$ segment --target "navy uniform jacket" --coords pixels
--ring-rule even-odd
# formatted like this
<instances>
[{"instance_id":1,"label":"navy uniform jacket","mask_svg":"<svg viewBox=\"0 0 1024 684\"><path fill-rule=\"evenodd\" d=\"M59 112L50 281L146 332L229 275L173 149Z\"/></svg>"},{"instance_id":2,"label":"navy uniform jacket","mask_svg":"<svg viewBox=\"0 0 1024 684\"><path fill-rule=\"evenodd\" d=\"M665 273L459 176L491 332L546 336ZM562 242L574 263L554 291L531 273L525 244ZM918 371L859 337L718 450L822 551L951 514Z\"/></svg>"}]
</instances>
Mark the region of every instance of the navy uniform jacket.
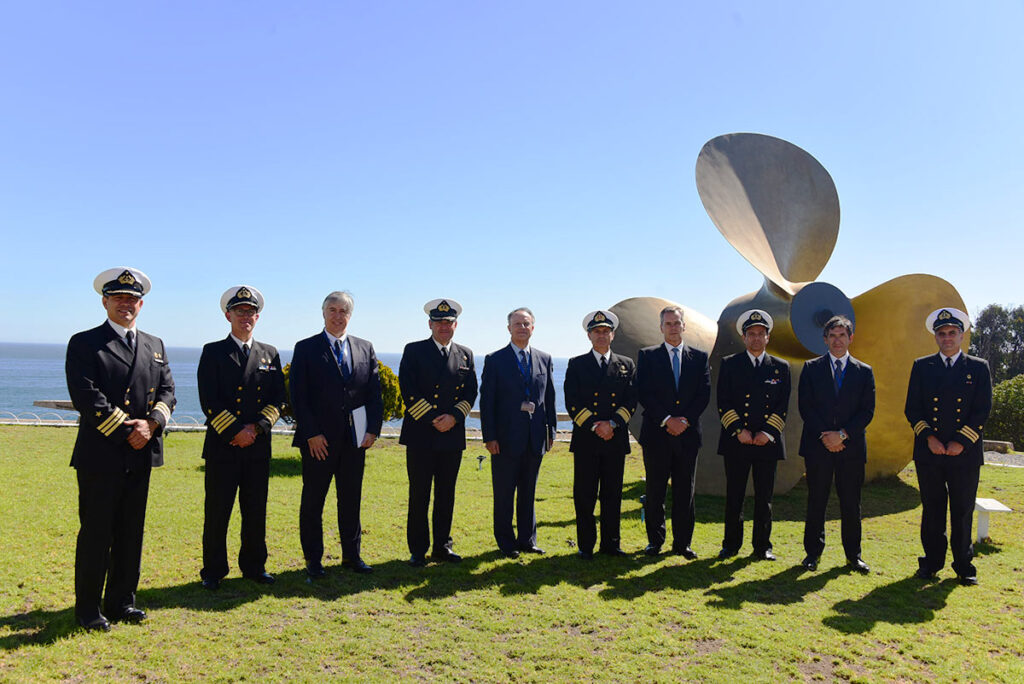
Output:
<instances>
[{"instance_id":1,"label":"navy uniform jacket","mask_svg":"<svg viewBox=\"0 0 1024 684\"><path fill-rule=\"evenodd\" d=\"M831 455L820 439L822 432L845 430L848 439L844 442L845 449L835 454L867 462L866 438L866 426L872 421L875 405L875 383L872 368L849 355L839 394L835 393L830 354L826 354L804 363L799 382L798 405L803 424L799 449L799 454L805 458Z\"/></svg>"},{"instance_id":2,"label":"navy uniform jacket","mask_svg":"<svg viewBox=\"0 0 1024 684\"><path fill-rule=\"evenodd\" d=\"M630 453L628 434L628 424L636 407L635 365L632 359L612 352L606 370L602 373L600 365L591 350L585 354L569 359L564 384L564 395L567 408L573 423L570 452L590 452L611 448L622 455ZM596 435L593 430L594 423L602 420L614 420L618 425L611 440L607 442Z\"/></svg>"},{"instance_id":3,"label":"navy uniform jacket","mask_svg":"<svg viewBox=\"0 0 1024 684\"><path fill-rule=\"evenodd\" d=\"M723 358L720 368L716 395L722 428L720 435L718 453L725 456L744 455L748 457L781 460L785 458L784 430L791 388L790 365L784 360L764 353L760 368L755 369L746 351ZM747 429L754 435L763 431L774 439L764 446L743 445L734 436L743 429Z\"/></svg>"},{"instance_id":4,"label":"navy uniform jacket","mask_svg":"<svg viewBox=\"0 0 1024 684\"><path fill-rule=\"evenodd\" d=\"M410 343L405 346L399 368L399 381L406 409L402 424L399 443L417 448L437 450L465 450L465 422L477 397L478 388L472 351L467 347L450 342L447 362L443 362L437 345L431 337L425 340ZM431 425L434 418L448 413L456 419L456 425L446 432L439 432Z\"/></svg>"},{"instance_id":5,"label":"navy uniform jacket","mask_svg":"<svg viewBox=\"0 0 1024 684\"><path fill-rule=\"evenodd\" d=\"M256 341L252 342L247 361L238 345L230 336L221 340L204 345L198 368L198 388L200 401L206 420L207 429L203 450L203 458L236 456L241 455L270 458L271 450L270 432L280 415L280 408L285 402L284 378L278 352L273 346ZM252 445L244 449L230 445L231 441L244 426L251 423L259 426L259 434Z\"/></svg>"},{"instance_id":6,"label":"navy uniform jacket","mask_svg":"<svg viewBox=\"0 0 1024 684\"><path fill-rule=\"evenodd\" d=\"M555 437L557 422L552 359L549 354L531 347L530 362L529 396L518 365L517 350L513 354L513 345L509 344L485 357L480 393L480 411L483 441L498 441L500 450L507 454L517 456L529 450L535 455L543 455L547 450L547 443ZM536 405L532 416L521 410L522 403L528 399Z\"/></svg>"},{"instance_id":7,"label":"navy uniform jacket","mask_svg":"<svg viewBox=\"0 0 1024 684\"><path fill-rule=\"evenodd\" d=\"M105 322L101 326L74 335L69 341L66 359L66 374L69 392L74 407L80 414L80 423L71 461L73 467L94 472L142 471L163 464L162 434L175 405L174 386L162 341L156 337L136 330L136 349L134 357L111 326ZM152 440L140 450L133 449L126 441L132 429L123 423L130 419L153 419L158 425Z\"/></svg>"},{"instance_id":8,"label":"navy uniform jacket","mask_svg":"<svg viewBox=\"0 0 1024 684\"><path fill-rule=\"evenodd\" d=\"M992 406L992 386L989 366L986 360L962 354L951 369L946 369L940 353L916 359L911 370L905 409L905 414L915 433L913 459L927 459L944 458L932 454L927 445L927 437L934 434L944 445L954 440L964 445L964 452L958 458L969 460L979 466L983 464L983 430Z\"/></svg>"},{"instance_id":9,"label":"navy uniform jacket","mask_svg":"<svg viewBox=\"0 0 1024 684\"><path fill-rule=\"evenodd\" d=\"M696 449L702 445L700 417L710 401L710 374L708 355L704 352L685 345L680 356L680 374L678 391L675 385L669 352L662 344L639 350L637 365L637 380L638 400L644 409L639 442L646 448L666 446L673 440L679 440L686 446ZM671 436L662 425L665 418L673 416L685 416L690 426L680 436Z\"/></svg>"},{"instance_id":10,"label":"navy uniform jacket","mask_svg":"<svg viewBox=\"0 0 1024 684\"><path fill-rule=\"evenodd\" d=\"M293 446L306 448L308 439L317 435L323 435L331 446L344 444L351 420L351 411L365 405L367 422L366 432L379 436L383 420L383 403L377 359L372 344L368 341L348 334L352 372L348 381L344 380L337 361L324 333L319 333L296 343L290 368L289 381L292 407L296 422Z\"/></svg>"}]
</instances>

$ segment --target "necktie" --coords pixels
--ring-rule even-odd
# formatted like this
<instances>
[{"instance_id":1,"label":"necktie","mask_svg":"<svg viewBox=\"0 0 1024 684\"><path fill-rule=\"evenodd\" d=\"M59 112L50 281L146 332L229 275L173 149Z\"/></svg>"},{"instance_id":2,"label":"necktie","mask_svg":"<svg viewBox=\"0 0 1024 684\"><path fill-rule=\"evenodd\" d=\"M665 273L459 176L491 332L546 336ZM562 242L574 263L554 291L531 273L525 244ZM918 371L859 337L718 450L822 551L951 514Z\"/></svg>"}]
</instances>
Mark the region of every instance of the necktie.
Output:
<instances>
[{"instance_id":1,"label":"necktie","mask_svg":"<svg viewBox=\"0 0 1024 684\"><path fill-rule=\"evenodd\" d=\"M524 350L519 351L520 361L520 367L521 373L524 378L528 378L530 373L528 361Z\"/></svg>"},{"instance_id":2,"label":"necktie","mask_svg":"<svg viewBox=\"0 0 1024 684\"><path fill-rule=\"evenodd\" d=\"M834 378L834 386L836 394L838 394L841 387L842 381L842 371L843 369L841 360L836 359L835 363Z\"/></svg>"},{"instance_id":3,"label":"necktie","mask_svg":"<svg viewBox=\"0 0 1024 684\"><path fill-rule=\"evenodd\" d=\"M948 369L952 368L952 359L948 357L947 356L945 360L946 364L946 368Z\"/></svg>"},{"instance_id":4,"label":"necktie","mask_svg":"<svg viewBox=\"0 0 1024 684\"><path fill-rule=\"evenodd\" d=\"M247 343L242 345L242 350L243 356L246 360L247 359L249 358L250 348L249 350L249 346Z\"/></svg>"},{"instance_id":5,"label":"necktie","mask_svg":"<svg viewBox=\"0 0 1024 684\"><path fill-rule=\"evenodd\" d=\"M755 360L755 368L758 369L761 367L761 359L762 358L758 357Z\"/></svg>"},{"instance_id":6,"label":"necktie","mask_svg":"<svg viewBox=\"0 0 1024 684\"><path fill-rule=\"evenodd\" d=\"M135 348L134 343L134 338L135 334L132 330L128 330L124 339L124 341L129 350L133 352Z\"/></svg>"},{"instance_id":7,"label":"necktie","mask_svg":"<svg viewBox=\"0 0 1024 684\"><path fill-rule=\"evenodd\" d=\"M606 359L603 355L601 359L601 364L600 364L602 372L606 372L607 368L607 361Z\"/></svg>"},{"instance_id":8,"label":"necktie","mask_svg":"<svg viewBox=\"0 0 1024 684\"><path fill-rule=\"evenodd\" d=\"M442 347L441 350L441 356L444 361L447 361L448 357L449 356L447 347Z\"/></svg>"},{"instance_id":9,"label":"necktie","mask_svg":"<svg viewBox=\"0 0 1024 684\"><path fill-rule=\"evenodd\" d=\"M679 350L677 346L672 349L672 366L676 390L678 389L680 370L680 365Z\"/></svg>"},{"instance_id":10,"label":"necktie","mask_svg":"<svg viewBox=\"0 0 1024 684\"><path fill-rule=\"evenodd\" d=\"M346 347L341 344L340 340L336 340L334 346L334 353L335 355L344 380L348 380L351 373L348 367Z\"/></svg>"}]
</instances>

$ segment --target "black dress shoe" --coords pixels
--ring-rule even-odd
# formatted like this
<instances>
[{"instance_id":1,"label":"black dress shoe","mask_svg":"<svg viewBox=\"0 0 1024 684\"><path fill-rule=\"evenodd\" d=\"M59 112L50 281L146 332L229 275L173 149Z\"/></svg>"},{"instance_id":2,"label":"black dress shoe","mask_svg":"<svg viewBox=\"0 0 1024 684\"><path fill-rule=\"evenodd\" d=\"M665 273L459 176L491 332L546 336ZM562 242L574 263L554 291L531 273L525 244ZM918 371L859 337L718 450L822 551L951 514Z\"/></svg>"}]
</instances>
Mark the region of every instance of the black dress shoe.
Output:
<instances>
[{"instance_id":1,"label":"black dress shoe","mask_svg":"<svg viewBox=\"0 0 1024 684\"><path fill-rule=\"evenodd\" d=\"M660 555L661 547L653 544L648 544L644 549L643 553L648 556L656 556Z\"/></svg>"},{"instance_id":2,"label":"black dress shoe","mask_svg":"<svg viewBox=\"0 0 1024 684\"><path fill-rule=\"evenodd\" d=\"M818 557L810 556L806 556L801 562L801 566L805 569L812 572L816 570L818 566Z\"/></svg>"},{"instance_id":3,"label":"black dress shoe","mask_svg":"<svg viewBox=\"0 0 1024 684\"><path fill-rule=\"evenodd\" d=\"M755 551L752 555L753 558L757 560L770 561L777 561L776 557L770 549L769 550L759 551Z\"/></svg>"},{"instance_id":4,"label":"black dress shoe","mask_svg":"<svg viewBox=\"0 0 1024 684\"><path fill-rule=\"evenodd\" d=\"M412 555L408 561L408 565L412 567L424 567L428 564L424 556Z\"/></svg>"},{"instance_id":5,"label":"black dress shoe","mask_svg":"<svg viewBox=\"0 0 1024 684\"><path fill-rule=\"evenodd\" d=\"M520 550L524 553L528 553L542 555L547 552L543 549L534 545L535 546L525 547Z\"/></svg>"},{"instance_id":6,"label":"black dress shoe","mask_svg":"<svg viewBox=\"0 0 1024 684\"><path fill-rule=\"evenodd\" d=\"M977 577L973 575L969 576L965 575L958 575L958 580L960 585L967 586L974 586L978 585L978 581Z\"/></svg>"},{"instance_id":7,"label":"black dress shoe","mask_svg":"<svg viewBox=\"0 0 1024 684\"><path fill-rule=\"evenodd\" d=\"M212 578L203 578L202 581L202 586L206 589L211 591L215 591L219 589L220 585L220 580Z\"/></svg>"},{"instance_id":8,"label":"black dress shoe","mask_svg":"<svg viewBox=\"0 0 1024 684\"><path fill-rule=\"evenodd\" d=\"M600 554L615 557L626 557L630 554L628 554L620 548L615 548L613 549L603 549L599 551Z\"/></svg>"},{"instance_id":9,"label":"black dress shoe","mask_svg":"<svg viewBox=\"0 0 1024 684\"><path fill-rule=\"evenodd\" d=\"M432 554L432 558L436 561L440 562L457 563L461 562L463 560L461 556L449 550L446 550L440 553L436 553Z\"/></svg>"},{"instance_id":10,"label":"black dress shoe","mask_svg":"<svg viewBox=\"0 0 1024 684\"><path fill-rule=\"evenodd\" d=\"M846 565L852 570L864 574L870 574L870 567L859 557L857 558L849 558Z\"/></svg>"},{"instance_id":11,"label":"black dress shoe","mask_svg":"<svg viewBox=\"0 0 1024 684\"><path fill-rule=\"evenodd\" d=\"M257 574L250 574L244 575L245 578L259 584L271 585L275 583L276 579L274 576L264 571Z\"/></svg>"},{"instance_id":12,"label":"black dress shoe","mask_svg":"<svg viewBox=\"0 0 1024 684\"><path fill-rule=\"evenodd\" d=\"M673 554L682 556L688 560L696 560L699 556L689 547L679 549L673 549Z\"/></svg>"},{"instance_id":13,"label":"black dress shoe","mask_svg":"<svg viewBox=\"0 0 1024 684\"><path fill-rule=\"evenodd\" d=\"M326 575L326 571L320 561L316 562L308 562L306 565L306 572L308 576L313 579L321 578Z\"/></svg>"},{"instance_id":14,"label":"black dress shoe","mask_svg":"<svg viewBox=\"0 0 1024 684\"><path fill-rule=\"evenodd\" d=\"M115 615L111 616L110 621L113 622L121 622L133 624L139 624L148 618L146 612L135 607L126 607Z\"/></svg>"},{"instance_id":15,"label":"black dress shoe","mask_svg":"<svg viewBox=\"0 0 1024 684\"><path fill-rule=\"evenodd\" d=\"M738 551L732 549L722 548L716 557L720 560L723 560L737 555Z\"/></svg>"},{"instance_id":16,"label":"black dress shoe","mask_svg":"<svg viewBox=\"0 0 1024 684\"><path fill-rule=\"evenodd\" d=\"M931 580L936 578L936 574L932 571L922 567L917 570L914 575L917 579L927 580Z\"/></svg>"},{"instance_id":17,"label":"black dress shoe","mask_svg":"<svg viewBox=\"0 0 1024 684\"><path fill-rule=\"evenodd\" d=\"M341 564L343 568L349 569L358 574L369 574L373 572L372 567L367 564L360 558L356 558L349 560L343 560Z\"/></svg>"},{"instance_id":18,"label":"black dress shoe","mask_svg":"<svg viewBox=\"0 0 1024 684\"><path fill-rule=\"evenodd\" d=\"M79 619L78 622L81 627L87 631L98 631L109 632L111 629L111 624L104 616L101 615L91 620L86 621Z\"/></svg>"},{"instance_id":19,"label":"black dress shoe","mask_svg":"<svg viewBox=\"0 0 1024 684\"><path fill-rule=\"evenodd\" d=\"M577 552L577 555L580 559L589 561L593 559L594 555L593 552L581 550Z\"/></svg>"},{"instance_id":20,"label":"black dress shoe","mask_svg":"<svg viewBox=\"0 0 1024 684\"><path fill-rule=\"evenodd\" d=\"M501 553L505 558L515 559L520 557L520 551L514 549L511 550L502 550Z\"/></svg>"}]
</instances>

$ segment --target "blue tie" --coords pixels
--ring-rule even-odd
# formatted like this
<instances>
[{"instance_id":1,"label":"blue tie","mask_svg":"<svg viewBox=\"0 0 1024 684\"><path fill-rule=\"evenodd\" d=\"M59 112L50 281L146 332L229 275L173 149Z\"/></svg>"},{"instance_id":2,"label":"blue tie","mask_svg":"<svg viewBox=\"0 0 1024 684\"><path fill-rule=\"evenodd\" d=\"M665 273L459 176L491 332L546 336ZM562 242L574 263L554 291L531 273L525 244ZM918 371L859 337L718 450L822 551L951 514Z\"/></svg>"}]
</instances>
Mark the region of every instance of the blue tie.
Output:
<instances>
[{"instance_id":1,"label":"blue tie","mask_svg":"<svg viewBox=\"0 0 1024 684\"><path fill-rule=\"evenodd\" d=\"M842 380L842 369L843 369L841 360L836 360L835 363L834 382L836 395L841 388Z\"/></svg>"},{"instance_id":2,"label":"blue tie","mask_svg":"<svg viewBox=\"0 0 1024 684\"><path fill-rule=\"evenodd\" d=\"M680 364L679 351L678 347L673 347L672 352L672 366L676 390L678 387L680 372Z\"/></svg>"},{"instance_id":3,"label":"blue tie","mask_svg":"<svg viewBox=\"0 0 1024 684\"><path fill-rule=\"evenodd\" d=\"M351 376L351 372L348 366L347 353L347 347L341 344L340 340L335 340L334 353L336 357L344 380L348 380Z\"/></svg>"}]
</instances>

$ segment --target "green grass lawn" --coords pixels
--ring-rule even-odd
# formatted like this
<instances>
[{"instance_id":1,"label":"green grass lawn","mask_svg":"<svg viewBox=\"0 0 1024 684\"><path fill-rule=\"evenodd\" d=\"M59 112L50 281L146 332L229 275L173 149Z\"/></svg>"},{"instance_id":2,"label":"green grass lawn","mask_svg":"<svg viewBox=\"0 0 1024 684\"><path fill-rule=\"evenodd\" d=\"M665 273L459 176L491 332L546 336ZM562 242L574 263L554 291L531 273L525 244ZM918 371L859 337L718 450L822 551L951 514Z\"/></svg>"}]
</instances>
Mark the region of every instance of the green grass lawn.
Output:
<instances>
[{"instance_id":1,"label":"green grass lawn","mask_svg":"<svg viewBox=\"0 0 1024 684\"><path fill-rule=\"evenodd\" d=\"M915 580L920 507L912 465L897 478L867 486L864 493L864 557L874 570L866 577L845 571L834 498L829 513L828 546L817 573L800 570L805 486L775 499L774 563L714 559L721 542L723 499L699 496L694 548L702 557L690 563L676 556L576 559L571 458L564 443L544 459L538 491L539 543L549 554L510 560L498 557L491 532L490 476L487 463L478 470L479 441L466 451L459 482L453 533L463 564L407 567L405 452L391 439L370 451L363 485L363 554L376 573L362 577L341 570L332 492L325 517L327 579L307 582L298 539L299 461L287 438L276 437L268 513L268 566L279 581L269 589L240 578L236 568L215 594L200 587L203 484L200 433L168 435L166 465L152 476L139 603L151 617L141 626L117 625L106 635L77 631L73 618L73 561L77 526L76 483L68 463L75 429L0 426L0 680L195 680L367 679L743 681L1024 681L1024 469L983 467L979 496L997 498L1015 511L991 517L992 542L977 546L980 586L960 587L948 565L934 584ZM623 548L637 552L647 543L639 513L643 468L638 452L627 460L623 509ZM237 508L229 538L229 557L234 566L238 542Z\"/></svg>"}]
</instances>

